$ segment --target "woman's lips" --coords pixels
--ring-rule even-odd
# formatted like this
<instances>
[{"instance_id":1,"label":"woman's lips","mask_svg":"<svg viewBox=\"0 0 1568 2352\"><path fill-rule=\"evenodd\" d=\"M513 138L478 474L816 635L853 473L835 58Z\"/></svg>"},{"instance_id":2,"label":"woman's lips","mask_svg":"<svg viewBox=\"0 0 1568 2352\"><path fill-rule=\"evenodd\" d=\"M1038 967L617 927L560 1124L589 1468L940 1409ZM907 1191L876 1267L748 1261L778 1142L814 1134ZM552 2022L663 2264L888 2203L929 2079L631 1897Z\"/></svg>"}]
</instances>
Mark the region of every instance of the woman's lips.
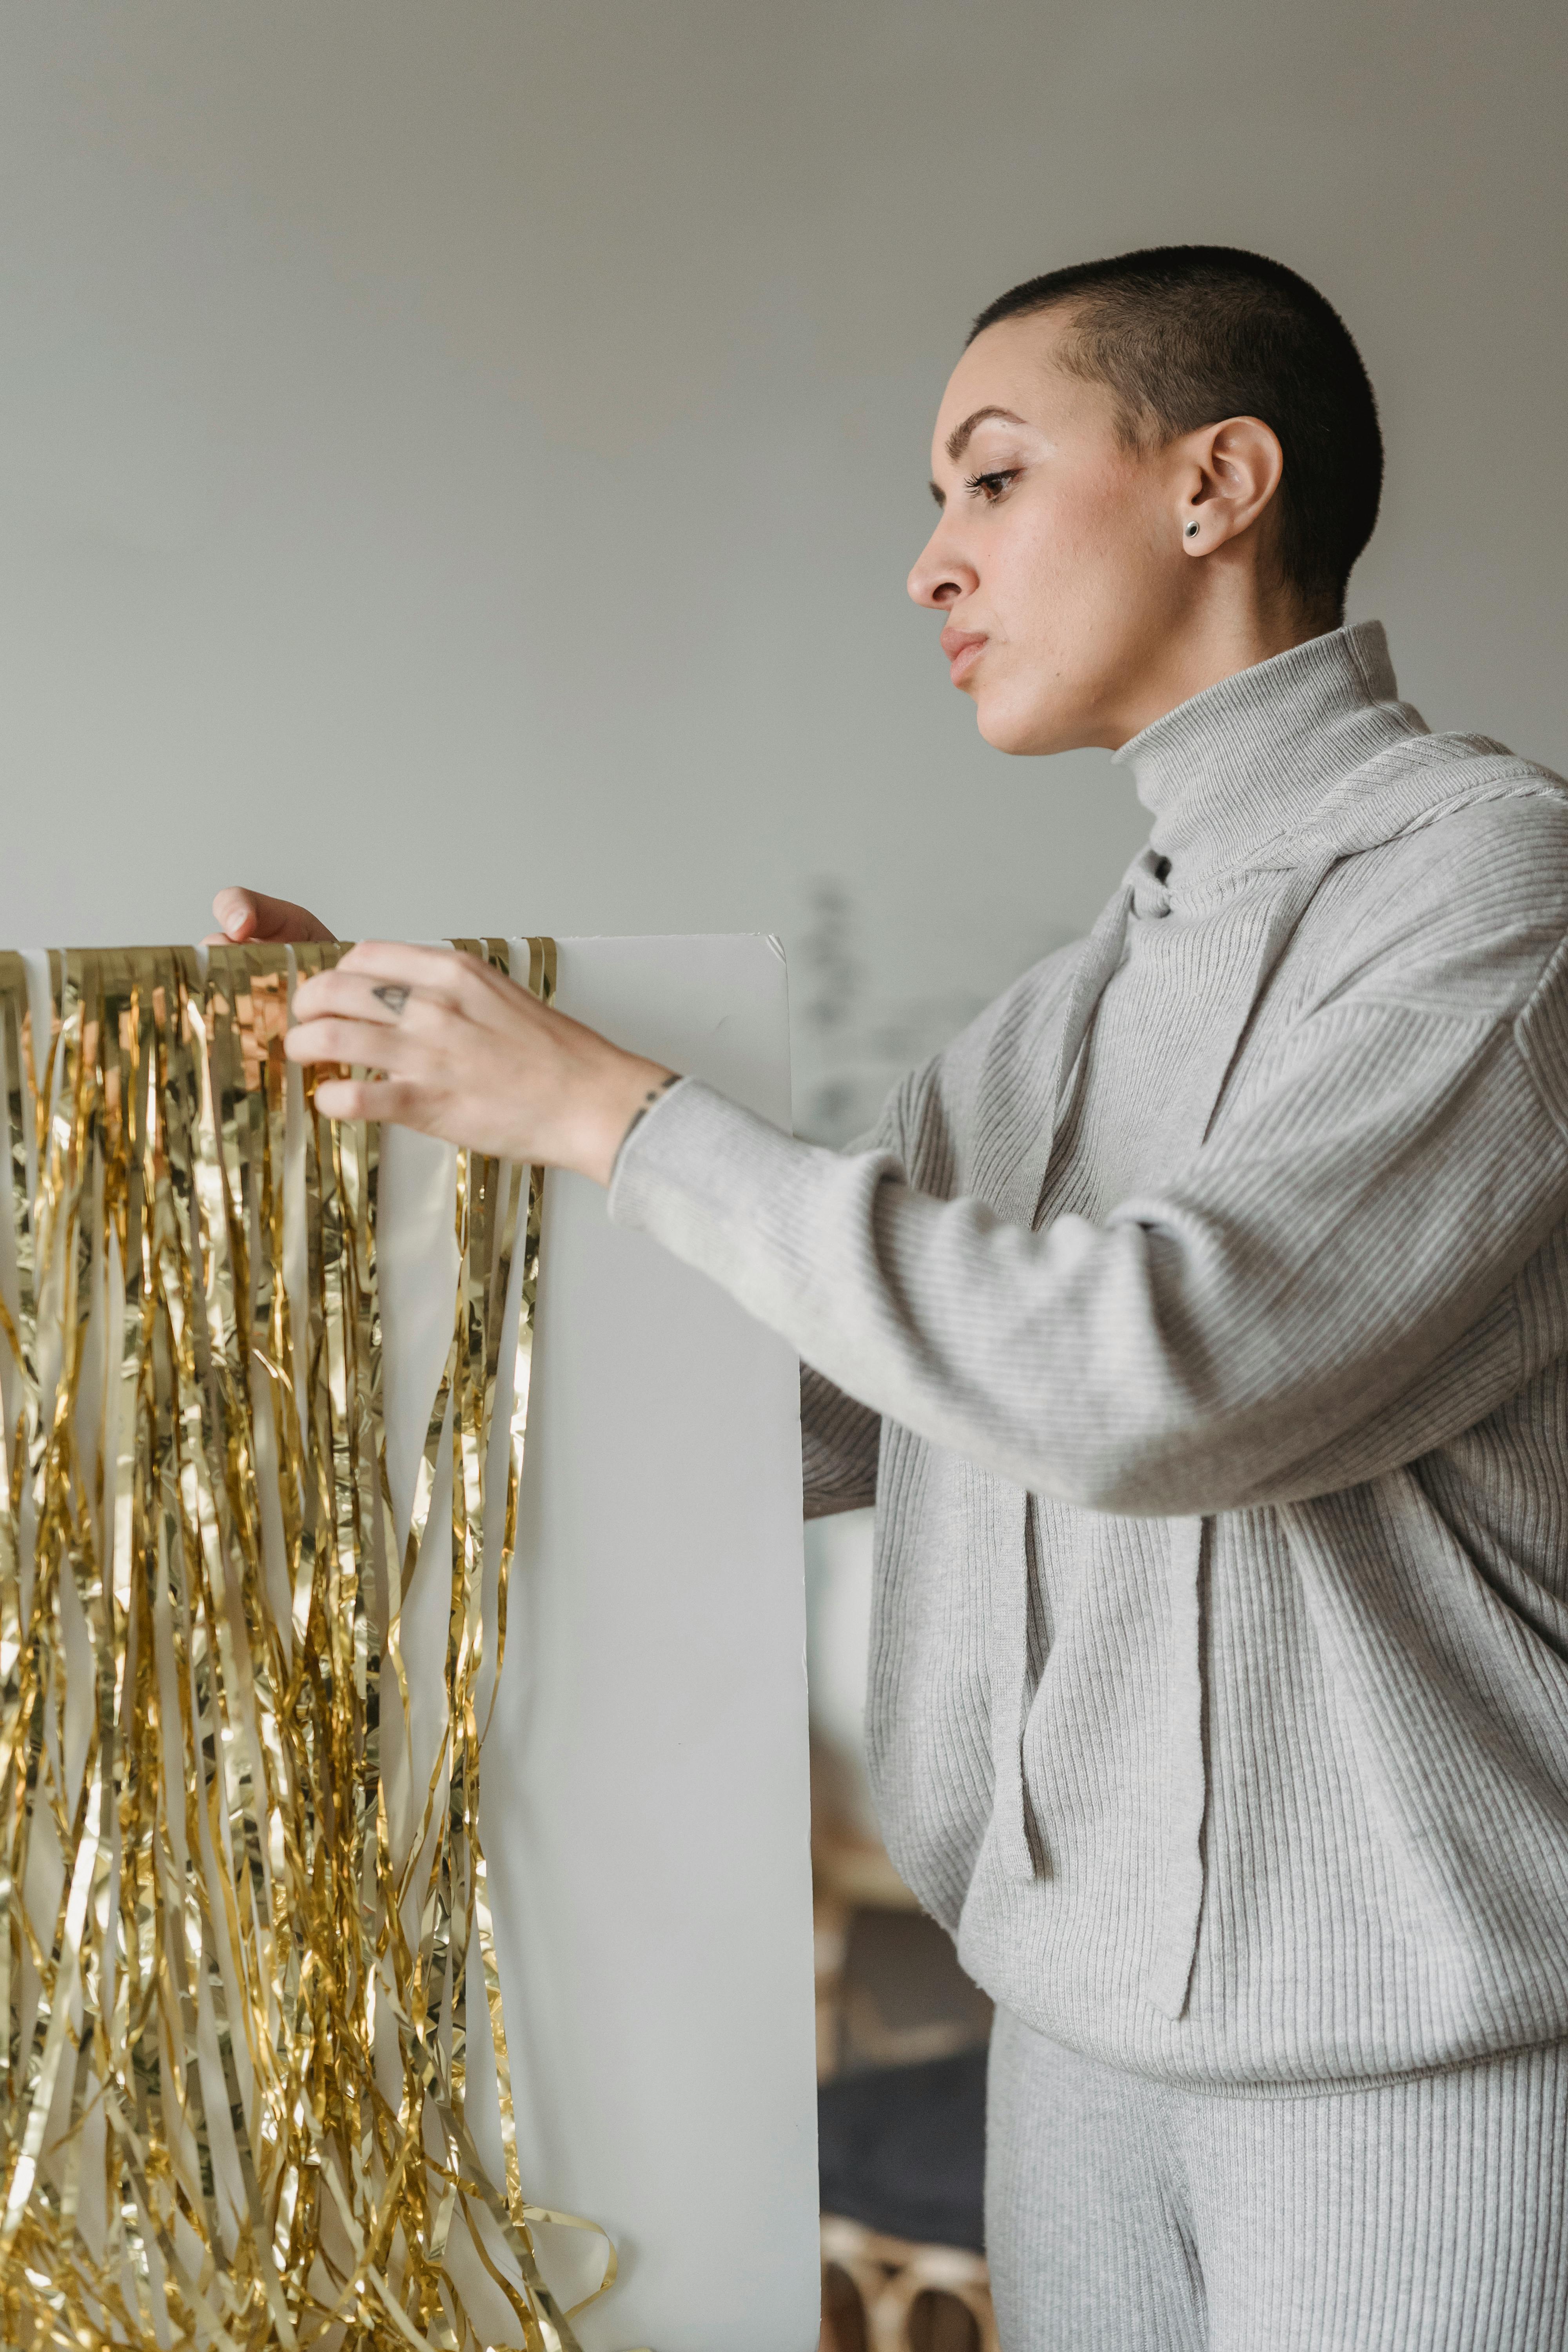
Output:
<instances>
[{"instance_id":1,"label":"woman's lips","mask_svg":"<svg viewBox=\"0 0 1568 2352\"><path fill-rule=\"evenodd\" d=\"M942 649L950 661L950 678L955 687L963 683L975 666L989 639L984 634L966 633L950 627L942 631L940 641Z\"/></svg>"}]
</instances>

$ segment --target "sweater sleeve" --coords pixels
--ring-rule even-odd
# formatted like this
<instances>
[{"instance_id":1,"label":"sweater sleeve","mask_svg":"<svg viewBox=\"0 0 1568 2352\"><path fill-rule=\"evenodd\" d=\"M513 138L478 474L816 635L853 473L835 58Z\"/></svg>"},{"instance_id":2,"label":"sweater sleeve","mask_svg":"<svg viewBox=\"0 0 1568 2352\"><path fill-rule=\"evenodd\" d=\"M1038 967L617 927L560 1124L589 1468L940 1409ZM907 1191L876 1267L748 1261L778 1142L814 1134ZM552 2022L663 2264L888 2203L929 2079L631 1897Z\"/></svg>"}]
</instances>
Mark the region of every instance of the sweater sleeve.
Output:
<instances>
[{"instance_id":1,"label":"sweater sleeve","mask_svg":"<svg viewBox=\"0 0 1568 2352\"><path fill-rule=\"evenodd\" d=\"M879 1465L882 1414L873 1406L863 1403L803 1360L801 1370L801 1404L804 1515L808 1520L875 1505ZM903 1164L908 1135L921 1133L934 1098L940 1098L943 1055L938 1055L922 1067L912 1069L889 1097L873 1129L848 1149L850 1154L888 1150Z\"/></svg>"},{"instance_id":2,"label":"sweater sleeve","mask_svg":"<svg viewBox=\"0 0 1568 2352\"><path fill-rule=\"evenodd\" d=\"M697 1083L682 1086L643 1123L616 1170L610 1211L717 1279L848 1398L1036 1490L1090 1507L1150 1516L1205 1512L1327 1490L1335 1441L1364 1428L1483 1316L1568 1210L1568 991L1559 958L1518 1018L1356 994L1337 998L1289 1030L1212 1139L1167 1188L1123 1202L1101 1223L1066 1214L1038 1231L1007 1223L972 1197L942 1202L914 1191L892 1150L838 1155L795 1141ZM1479 1417L1470 1393L1457 1422L1451 1390L1438 1381L1426 1428L1390 1414L1399 1455L1355 1464L1359 1478L1411 1458ZM1519 1383L1515 1354L1495 1402Z\"/></svg>"},{"instance_id":3,"label":"sweater sleeve","mask_svg":"<svg viewBox=\"0 0 1568 2352\"><path fill-rule=\"evenodd\" d=\"M846 1393L804 1361L801 1377L803 1489L805 1517L812 1518L871 1506L876 1498L881 1423L880 1413Z\"/></svg>"}]
</instances>

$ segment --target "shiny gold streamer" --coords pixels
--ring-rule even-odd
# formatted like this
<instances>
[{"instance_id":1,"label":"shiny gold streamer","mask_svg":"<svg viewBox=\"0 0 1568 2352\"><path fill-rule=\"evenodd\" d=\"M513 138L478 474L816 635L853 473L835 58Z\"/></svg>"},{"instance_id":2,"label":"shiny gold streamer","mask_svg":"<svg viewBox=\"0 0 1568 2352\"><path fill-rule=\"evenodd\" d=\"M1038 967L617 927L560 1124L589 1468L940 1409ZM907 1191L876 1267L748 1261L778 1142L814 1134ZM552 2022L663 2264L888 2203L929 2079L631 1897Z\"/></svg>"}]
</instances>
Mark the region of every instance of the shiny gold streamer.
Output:
<instances>
[{"instance_id":1,"label":"shiny gold streamer","mask_svg":"<svg viewBox=\"0 0 1568 2352\"><path fill-rule=\"evenodd\" d=\"M282 1052L292 977L335 961L342 949L78 951L50 958L49 1032L36 1033L22 960L0 954L0 1027L12 1209L0 1354L5 1405L0 1477L0 2315L6 2347L335 2345L462 2352L482 2341L446 2265L458 2217L531 2352L576 2352L577 2339L541 2274L531 2224L595 2225L524 2200L479 1811L478 1684L490 1638L499 1678L525 1425L542 1174L461 1153L456 1197L459 1274L451 1345L430 1413L406 1544L395 1543L383 1430L374 1127L324 1121ZM411 1838L395 1836L383 1761L409 1732L400 1612L415 1575L440 1572L426 1535L442 1444L452 1449L452 1523L442 1733ZM484 1490L509 1282L517 1249L523 1260L495 1627L483 1616ZM505 2188L488 2182L466 2119L468 1960L476 1947L500 2093ZM531 940L527 986L552 995L553 943ZM303 1292L284 1278L302 1187ZM487 2213L510 2257L508 2278L479 2235ZM458 943L506 970L505 942Z\"/></svg>"}]
</instances>

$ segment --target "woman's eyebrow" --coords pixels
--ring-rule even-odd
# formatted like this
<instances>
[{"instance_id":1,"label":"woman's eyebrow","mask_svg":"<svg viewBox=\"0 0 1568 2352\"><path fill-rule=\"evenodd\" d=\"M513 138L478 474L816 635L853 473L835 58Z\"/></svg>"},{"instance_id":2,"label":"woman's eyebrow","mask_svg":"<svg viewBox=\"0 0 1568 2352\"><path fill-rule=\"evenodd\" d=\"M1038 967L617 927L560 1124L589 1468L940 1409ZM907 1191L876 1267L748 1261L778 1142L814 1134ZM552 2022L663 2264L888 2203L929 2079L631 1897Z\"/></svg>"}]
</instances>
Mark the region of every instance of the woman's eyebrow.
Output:
<instances>
[{"instance_id":1,"label":"woman's eyebrow","mask_svg":"<svg viewBox=\"0 0 1568 2352\"><path fill-rule=\"evenodd\" d=\"M963 453L973 432L981 423L993 418L1023 425L1026 420L1000 406L992 404L980 407L964 419L949 436L945 446L949 459L956 464Z\"/></svg>"}]
</instances>

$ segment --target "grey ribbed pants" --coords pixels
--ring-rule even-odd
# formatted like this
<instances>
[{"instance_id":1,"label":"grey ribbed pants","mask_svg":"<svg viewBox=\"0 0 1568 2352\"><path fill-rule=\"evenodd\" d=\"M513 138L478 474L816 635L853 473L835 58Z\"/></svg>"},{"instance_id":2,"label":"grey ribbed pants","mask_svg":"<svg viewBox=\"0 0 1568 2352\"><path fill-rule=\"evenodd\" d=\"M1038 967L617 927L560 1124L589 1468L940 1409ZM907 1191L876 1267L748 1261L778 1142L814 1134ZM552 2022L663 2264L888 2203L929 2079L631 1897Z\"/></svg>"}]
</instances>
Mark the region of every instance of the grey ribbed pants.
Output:
<instances>
[{"instance_id":1,"label":"grey ribbed pants","mask_svg":"<svg viewBox=\"0 0 1568 2352\"><path fill-rule=\"evenodd\" d=\"M988 2248L1003 2352L1563 2352L1568 2346L1568 2042L1352 2091L1233 2096L1176 2088L1076 2055L998 2010L990 2060L986 2202Z\"/></svg>"}]
</instances>

